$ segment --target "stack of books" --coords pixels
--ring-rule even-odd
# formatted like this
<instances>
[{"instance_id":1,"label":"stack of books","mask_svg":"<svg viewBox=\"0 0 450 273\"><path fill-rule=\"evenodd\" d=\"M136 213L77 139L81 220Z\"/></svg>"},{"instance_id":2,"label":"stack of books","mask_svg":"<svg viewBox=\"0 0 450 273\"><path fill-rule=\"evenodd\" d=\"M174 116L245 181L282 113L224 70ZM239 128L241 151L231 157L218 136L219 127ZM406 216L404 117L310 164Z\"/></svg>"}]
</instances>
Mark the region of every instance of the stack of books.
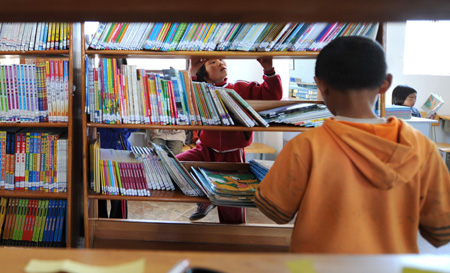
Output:
<instances>
[{"instance_id":1,"label":"stack of books","mask_svg":"<svg viewBox=\"0 0 450 273\"><path fill-rule=\"evenodd\" d=\"M326 106L322 104L304 103L300 103L292 105L284 106L258 112L268 123L277 123L294 125L308 127L316 127L322 125L325 119L329 118L333 116L329 111Z\"/></svg>"},{"instance_id":2,"label":"stack of books","mask_svg":"<svg viewBox=\"0 0 450 273\"><path fill-rule=\"evenodd\" d=\"M250 169L260 181L262 181L274 163L274 161L270 160L261 160L253 159L249 161L250 165Z\"/></svg>"},{"instance_id":3,"label":"stack of books","mask_svg":"<svg viewBox=\"0 0 450 273\"><path fill-rule=\"evenodd\" d=\"M168 51L319 51L332 40L341 36L363 36L375 38L379 23L342 23L338 22L324 23L210 23L181 23L175 22L139 23L101 22L89 45L89 48L105 50L139 50Z\"/></svg>"},{"instance_id":4,"label":"stack of books","mask_svg":"<svg viewBox=\"0 0 450 273\"><path fill-rule=\"evenodd\" d=\"M386 117L394 116L401 119L411 119L412 113L411 114L411 109L409 106L391 105L387 105L385 108L386 113Z\"/></svg>"},{"instance_id":5,"label":"stack of books","mask_svg":"<svg viewBox=\"0 0 450 273\"><path fill-rule=\"evenodd\" d=\"M191 173L193 177L195 177L207 196L213 204L223 206L251 207L255 207L254 201L254 197L256 190L259 185L260 181L250 170L237 170L233 171L217 170L213 170L201 167L191 167Z\"/></svg>"}]
</instances>

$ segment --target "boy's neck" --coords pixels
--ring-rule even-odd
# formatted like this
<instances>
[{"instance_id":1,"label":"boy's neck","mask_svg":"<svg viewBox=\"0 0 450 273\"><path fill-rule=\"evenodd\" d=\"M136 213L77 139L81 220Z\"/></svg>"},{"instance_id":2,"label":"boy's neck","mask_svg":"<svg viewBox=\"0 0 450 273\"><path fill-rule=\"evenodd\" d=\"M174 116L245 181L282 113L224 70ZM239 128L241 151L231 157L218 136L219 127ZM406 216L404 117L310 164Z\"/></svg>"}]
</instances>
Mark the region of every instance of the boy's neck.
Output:
<instances>
[{"instance_id":1,"label":"boy's neck","mask_svg":"<svg viewBox=\"0 0 450 273\"><path fill-rule=\"evenodd\" d=\"M337 116L350 117L348 118L366 119L377 118L377 116L374 112L374 104L378 93L372 90L364 90L360 91L334 91L333 97L335 114Z\"/></svg>"}]
</instances>

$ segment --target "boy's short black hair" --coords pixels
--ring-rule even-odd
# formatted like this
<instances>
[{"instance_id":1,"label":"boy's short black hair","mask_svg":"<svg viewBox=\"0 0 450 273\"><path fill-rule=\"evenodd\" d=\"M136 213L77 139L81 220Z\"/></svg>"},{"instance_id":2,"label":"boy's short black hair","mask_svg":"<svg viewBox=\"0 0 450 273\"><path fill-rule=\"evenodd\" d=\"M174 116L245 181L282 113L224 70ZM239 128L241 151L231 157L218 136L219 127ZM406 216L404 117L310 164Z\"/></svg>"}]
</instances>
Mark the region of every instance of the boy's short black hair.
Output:
<instances>
[{"instance_id":1,"label":"boy's short black hair","mask_svg":"<svg viewBox=\"0 0 450 273\"><path fill-rule=\"evenodd\" d=\"M395 87L392 93L392 104L397 105L403 105L404 102L409 95L417 92L414 88L404 85L397 85L399 86Z\"/></svg>"},{"instance_id":2,"label":"boy's short black hair","mask_svg":"<svg viewBox=\"0 0 450 273\"><path fill-rule=\"evenodd\" d=\"M337 38L324 47L317 57L315 69L315 76L337 90L343 91L363 89L374 89L380 87L386 78L387 68L384 51L378 43L368 38L356 36L350 36L346 37L341 37Z\"/></svg>"}]
</instances>

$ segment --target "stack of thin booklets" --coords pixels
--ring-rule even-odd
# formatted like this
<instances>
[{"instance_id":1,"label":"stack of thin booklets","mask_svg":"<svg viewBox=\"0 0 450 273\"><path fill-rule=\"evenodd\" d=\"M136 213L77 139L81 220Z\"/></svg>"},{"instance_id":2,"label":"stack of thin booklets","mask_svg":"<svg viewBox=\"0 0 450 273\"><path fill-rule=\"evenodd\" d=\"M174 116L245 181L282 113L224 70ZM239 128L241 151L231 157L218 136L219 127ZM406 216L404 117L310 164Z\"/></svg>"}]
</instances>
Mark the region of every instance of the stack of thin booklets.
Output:
<instances>
[{"instance_id":1,"label":"stack of thin booklets","mask_svg":"<svg viewBox=\"0 0 450 273\"><path fill-rule=\"evenodd\" d=\"M408 106L392 105L387 105L385 108L386 113L386 117L394 116L401 119L410 119L412 115L411 110L412 109Z\"/></svg>"},{"instance_id":2,"label":"stack of thin booklets","mask_svg":"<svg viewBox=\"0 0 450 273\"><path fill-rule=\"evenodd\" d=\"M145 177L147 181L148 187L151 190L175 190L175 187L172 181L168 172L164 166L161 160L154 150L147 147L142 147L132 146L131 149L137 161L143 165Z\"/></svg>"},{"instance_id":3,"label":"stack of thin booklets","mask_svg":"<svg viewBox=\"0 0 450 273\"><path fill-rule=\"evenodd\" d=\"M157 155L158 155L173 181L174 181L185 195L190 196L203 196L205 195L202 189L199 187L194 179L180 162L170 150L167 146L163 145L160 146L156 144L151 142Z\"/></svg>"},{"instance_id":4,"label":"stack of thin booklets","mask_svg":"<svg viewBox=\"0 0 450 273\"><path fill-rule=\"evenodd\" d=\"M250 207L255 207L254 200L254 195L256 190L259 185L260 181L251 171L247 170L226 171L224 170L217 171L201 167L191 167L192 175L196 177L206 194L213 204L223 206Z\"/></svg>"},{"instance_id":5,"label":"stack of thin booklets","mask_svg":"<svg viewBox=\"0 0 450 273\"><path fill-rule=\"evenodd\" d=\"M253 159L249 161L250 165L250 169L260 181L262 181L274 163L274 161L270 160L261 160Z\"/></svg>"},{"instance_id":6,"label":"stack of thin booklets","mask_svg":"<svg viewBox=\"0 0 450 273\"><path fill-rule=\"evenodd\" d=\"M325 119L332 117L332 113L328 110L326 106L322 104L304 103L299 103L297 104L279 107L259 112L258 113L269 123L277 123L288 124L307 127L316 127L322 125Z\"/></svg>"}]
</instances>

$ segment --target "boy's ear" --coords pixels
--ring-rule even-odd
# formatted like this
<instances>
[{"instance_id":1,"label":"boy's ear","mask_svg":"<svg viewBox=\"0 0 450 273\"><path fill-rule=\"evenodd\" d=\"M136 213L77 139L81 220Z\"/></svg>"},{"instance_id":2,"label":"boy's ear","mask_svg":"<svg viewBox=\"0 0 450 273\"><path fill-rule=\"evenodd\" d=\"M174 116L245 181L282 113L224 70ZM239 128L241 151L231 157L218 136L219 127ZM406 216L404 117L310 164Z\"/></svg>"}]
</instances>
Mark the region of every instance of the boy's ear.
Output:
<instances>
[{"instance_id":1,"label":"boy's ear","mask_svg":"<svg viewBox=\"0 0 450 273\"><path fill-rule=\"evenodd\" d=\"M328 91L328 90L325 83L317 78L318 77L314 77L314 79L319 90L322 96L323 97L327 95Z\"/></svg>"},{"instance_id":2,"label":"boy's ear","mask_svg":"<svg viewBox=\"0 0 450 273\"><path fill-rule=\"evenodd\" d=\"M381 87L380 86L379 94L383 94L388 90L392 83L393 78L392 74L388 73L386 76L386 78Z\"/></svg>"}]
</instances>

